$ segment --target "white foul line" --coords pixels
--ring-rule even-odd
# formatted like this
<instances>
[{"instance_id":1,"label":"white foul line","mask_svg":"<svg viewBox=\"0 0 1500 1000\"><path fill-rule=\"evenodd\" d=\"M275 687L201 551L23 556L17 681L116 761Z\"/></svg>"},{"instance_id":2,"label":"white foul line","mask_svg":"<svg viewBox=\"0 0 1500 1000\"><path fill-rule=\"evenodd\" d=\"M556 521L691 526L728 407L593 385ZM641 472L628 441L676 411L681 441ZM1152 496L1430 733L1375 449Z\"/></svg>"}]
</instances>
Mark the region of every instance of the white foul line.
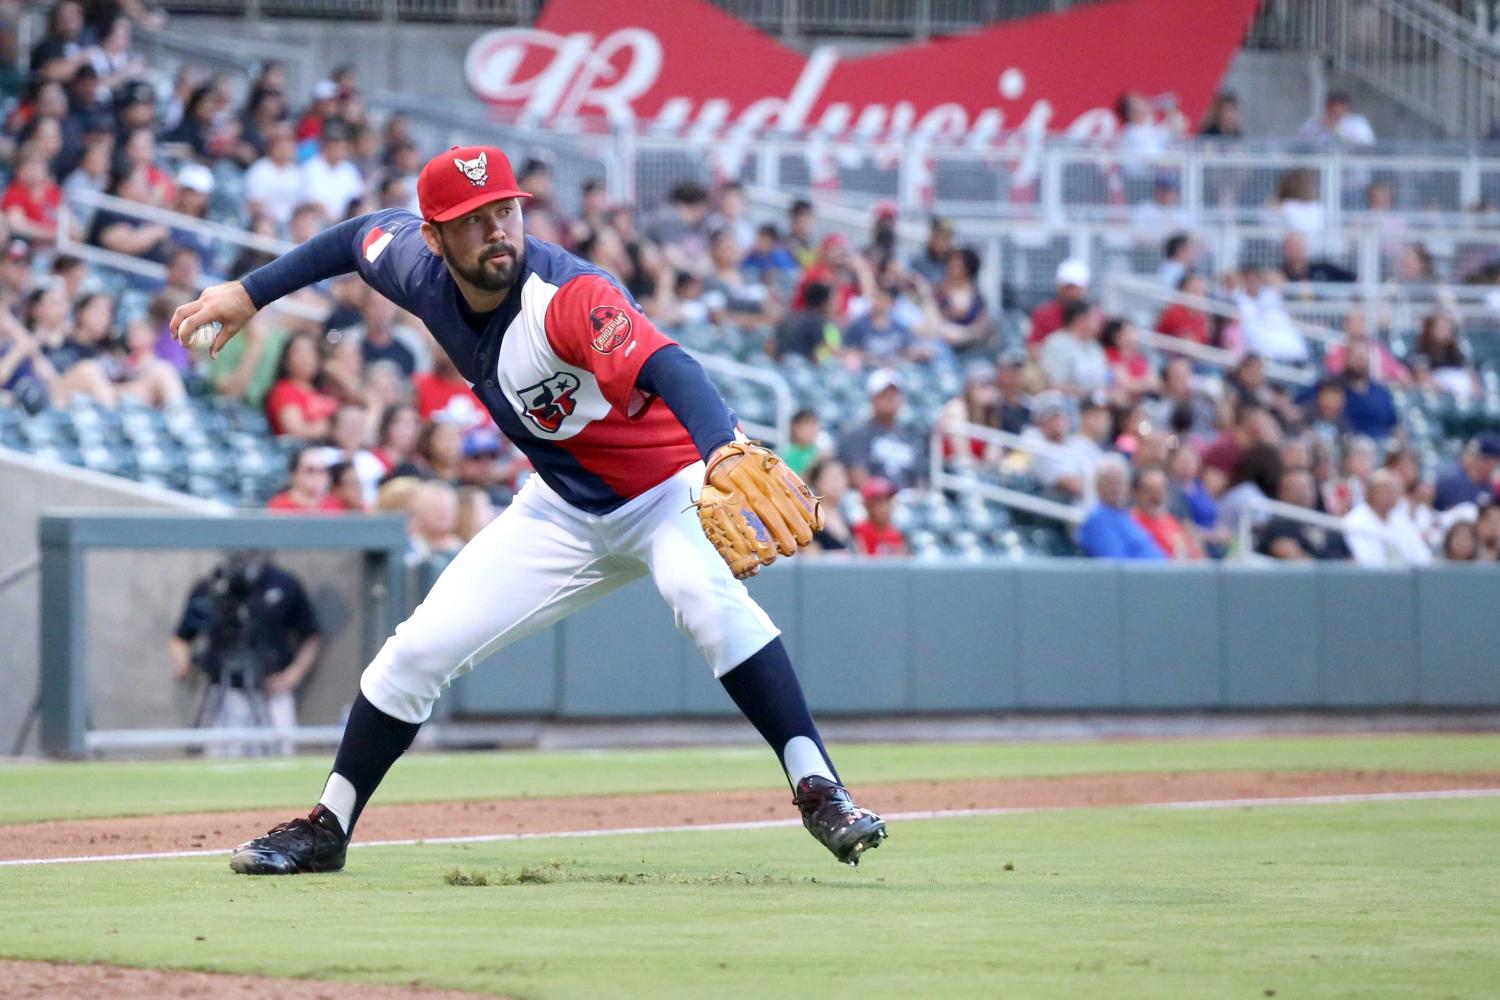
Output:
<instances>
[{"instance_id":1,"label":"white foul line","mask_svg":"<svg viewBox=\"0 0 1500 1000\"><path fill-rule=\"evenodd\" d=\"M902 822L924 820L1021 815L1081 808L1128 808L1181 810L1350 804L1378 802L1489 798L1500 797L1500 788L1466 789L1176 801L1093 807L1002 807L898 812L885 814L885 820ZM798 818L705 824L594 829L566 831L488 834L358 842L352 848L487 843L547 839L640 835L672 833L754 830L801 826ZM232 850L227 847L215 849L32 859L0 860L0 867L45 865L111 861L165 860L222 855Z\"/></svg>"}]
</instances>

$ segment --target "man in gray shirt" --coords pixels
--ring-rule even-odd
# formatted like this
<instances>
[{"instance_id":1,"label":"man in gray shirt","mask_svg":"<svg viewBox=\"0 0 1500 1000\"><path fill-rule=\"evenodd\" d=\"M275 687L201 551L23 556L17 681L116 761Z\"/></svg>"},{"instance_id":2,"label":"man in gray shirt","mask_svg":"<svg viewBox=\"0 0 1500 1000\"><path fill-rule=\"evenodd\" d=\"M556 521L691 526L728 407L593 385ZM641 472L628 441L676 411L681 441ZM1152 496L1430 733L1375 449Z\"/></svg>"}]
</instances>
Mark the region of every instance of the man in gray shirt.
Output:
<instances>
[{"instance_id":1,"label":"man in gray shirt","mask_svg":"<svg viewBox=\"0 0 1500 1000\"><path fill-rule=\"evenodd\" d=\"M878 476L895 484L899 490L925 482L927 449L925 437L900 426L899 417L904 401L903 387L899 374L894 370L882 369L871 373L867 385L871 409L871 420L846 432L839 440L838 457L848 468L851 485L857 488L870 476Z\"/></svg>"},{"instance_id":2,"label":"man in gray shirt","mask_svg":"<svg viewBox=\"0 0 1500 1000\"><path fill-rule=\"evenodd\" d=\"M1079 396L1107 386L1110 374L1107 358L1098 342L1101 320L1098 310L1088 301L1081 299L1065 303L1062 313L1062 327L1049 336L1044 343L1039 362L1043 372L1051 386L1071 396Z\"/></svg>"}]
</instances>

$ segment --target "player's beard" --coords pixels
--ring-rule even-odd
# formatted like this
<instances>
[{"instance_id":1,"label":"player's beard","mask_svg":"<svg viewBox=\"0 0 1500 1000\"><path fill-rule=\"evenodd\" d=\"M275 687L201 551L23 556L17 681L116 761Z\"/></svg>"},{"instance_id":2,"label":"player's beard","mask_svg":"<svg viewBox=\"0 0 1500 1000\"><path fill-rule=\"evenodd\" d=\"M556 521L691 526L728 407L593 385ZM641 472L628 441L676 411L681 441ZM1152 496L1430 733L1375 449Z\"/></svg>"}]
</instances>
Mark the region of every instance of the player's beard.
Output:
<instances>
[{"instance_id":1,"label":"player's beard","mask_svg":"<svg viewBox=\"0 0 1500 1000\"><path fill-rule=\"evenodd\" d=\"M504 243L487 245L472 262L460 263L456 255L451 252L445 239L439 234L443 247L445 261L459 277L482 291L494 293L504 293L512 287L524 263L524 245L511 245ZM510 256L499 261L491 259L493 254L502 250L508 252Z\"/></svg>"}]
</instances>

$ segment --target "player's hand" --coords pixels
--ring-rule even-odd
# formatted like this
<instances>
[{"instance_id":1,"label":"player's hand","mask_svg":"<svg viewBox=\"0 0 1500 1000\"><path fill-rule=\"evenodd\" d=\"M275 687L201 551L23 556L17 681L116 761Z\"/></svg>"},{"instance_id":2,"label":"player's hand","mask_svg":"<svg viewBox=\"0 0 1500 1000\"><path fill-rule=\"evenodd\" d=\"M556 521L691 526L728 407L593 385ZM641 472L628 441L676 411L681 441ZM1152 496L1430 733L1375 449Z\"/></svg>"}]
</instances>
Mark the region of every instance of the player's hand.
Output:
<instances>
[{"instance_id":1,"label":"player's hand","mask_svg":"<svg viewBox=\"0 0 1500 1000\"><path fill-rule=\"evenodd\" d=\"M177 308L170 321L170 328L174 338L185 345L189 336L198 328L212 322L222 323L222 328L216 337L209 353L211 358L216 357L224 345L238 333L256 314L257 310L239 280L207 287L196 299Z\"/></svg>"}]
</instances>

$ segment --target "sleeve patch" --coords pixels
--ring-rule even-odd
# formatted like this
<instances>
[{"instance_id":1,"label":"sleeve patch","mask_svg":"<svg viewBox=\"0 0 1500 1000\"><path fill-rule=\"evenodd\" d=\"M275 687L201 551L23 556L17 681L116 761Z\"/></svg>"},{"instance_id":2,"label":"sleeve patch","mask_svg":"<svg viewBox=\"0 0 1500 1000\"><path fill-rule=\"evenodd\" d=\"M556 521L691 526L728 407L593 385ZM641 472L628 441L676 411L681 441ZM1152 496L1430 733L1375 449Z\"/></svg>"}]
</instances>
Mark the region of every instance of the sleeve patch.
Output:
<instances>
[{"instance_id":1,"label":"sleeve patch","mask_svg":"<svg viewBox=\"0 0 1500 1000\"><path fill-rule=\"evenodd\" d=\"M624 310L612 305L601 305L593 308L589 314L593 332L592 346L595 351L604 354L611 353L629 340L632 333L632 324L629 316Z\"/></svg>"},{"instance_id":2,"label":"sleeve patch","mask_svg":"<svg viewBox=\"0 0 1500 1000\"><path fill-rule=\"evenodd\" d=\"M392 240L395 231L387 231L378 226L370 230L363 241L363 256L367 262L374 263Z\"/></svg>"}]
</instances>

